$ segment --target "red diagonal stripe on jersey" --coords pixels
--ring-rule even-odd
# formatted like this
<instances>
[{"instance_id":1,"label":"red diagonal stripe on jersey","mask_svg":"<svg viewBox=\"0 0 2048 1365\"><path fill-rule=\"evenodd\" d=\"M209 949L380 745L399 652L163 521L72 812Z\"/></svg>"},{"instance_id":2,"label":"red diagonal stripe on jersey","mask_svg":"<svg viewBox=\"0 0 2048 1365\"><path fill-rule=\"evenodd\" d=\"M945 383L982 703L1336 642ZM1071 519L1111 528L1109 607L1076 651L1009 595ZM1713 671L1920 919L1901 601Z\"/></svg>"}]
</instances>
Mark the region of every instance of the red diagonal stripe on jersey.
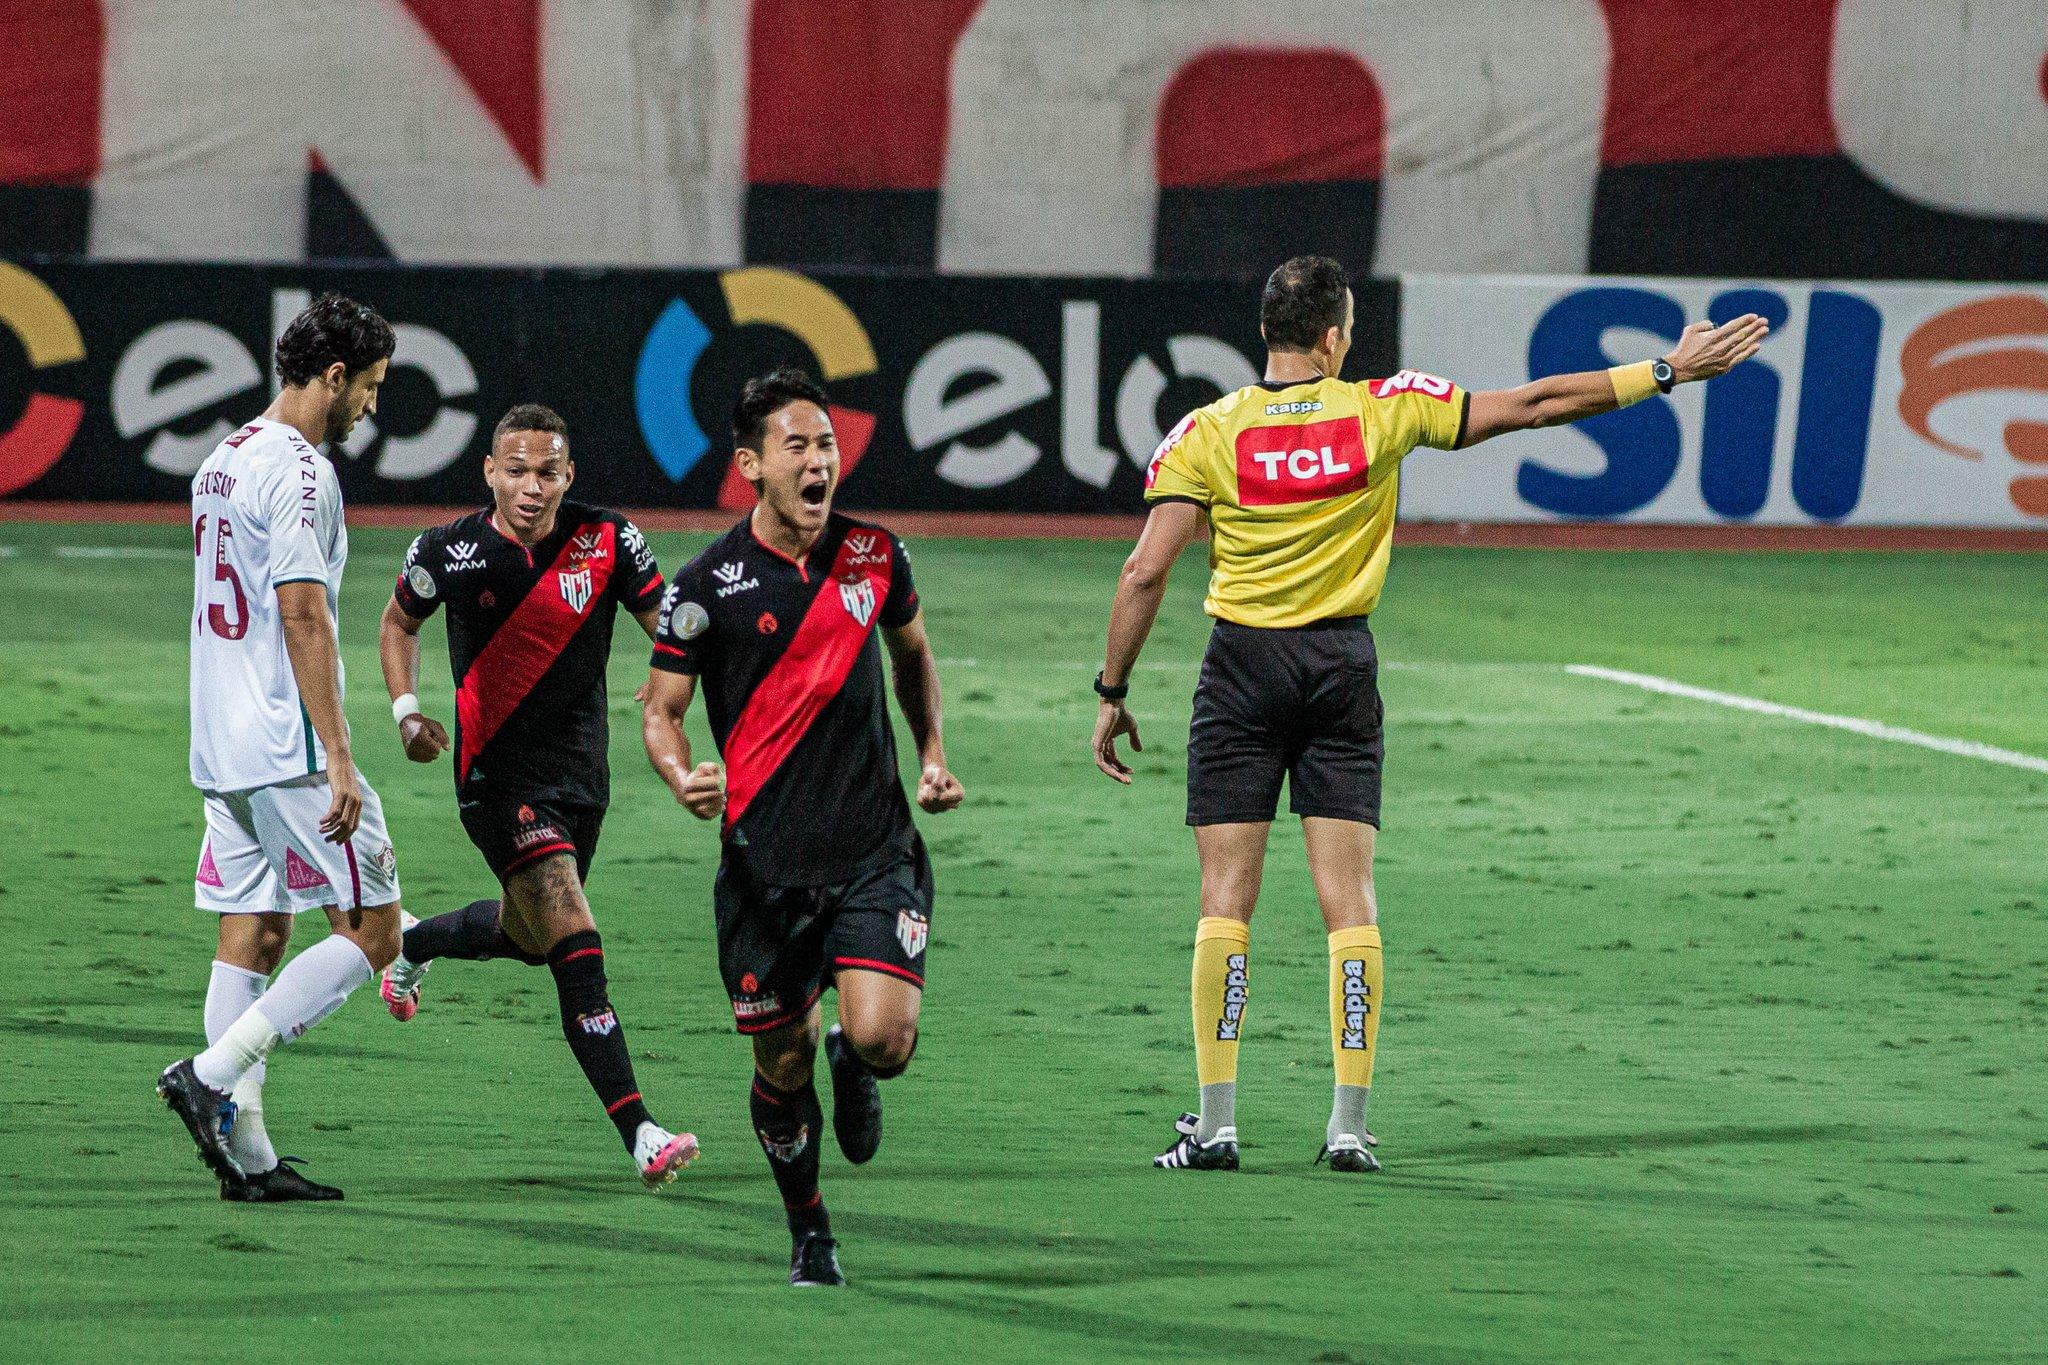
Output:
<instances>
[{"instance_id":1,"label":"red diagonal stripe on jersey","mask_svg":"<svg viewBox=\"0 0 2048 1365\"><path fill-rule=\"evenodd\" d=\"M601 603L618 560L614 525L602 522L598 550L578 555L577 539L584 531L572 533L550 566L471 663L458 688L457 713L460 735L459 776L466 780L475 758L542 678L587 619L587 611ZM571 567L572 560L590 570L591 582L585 613L573 610L562 594L558 575Z\"/></svg>"},{"instance_id":2,"label":"red diagonal stripe on jersey","mask_svg":"<svg viewBox=\"0 0 2048 1365\"><path fill-rule=\"evenodd\" d=\"M724 825L729 830L845 682L880 615L889 590L893 563L882 532L854 529L839 547L828 580L823 583L785 652L756 687L726 738L727 800ZM853 565L853 539L868 536L883 547L879 563L863 567L873 586L872 604L865 624L853 615L839 589L844 578L864 576Z\"/></svg>"}]
</instances>

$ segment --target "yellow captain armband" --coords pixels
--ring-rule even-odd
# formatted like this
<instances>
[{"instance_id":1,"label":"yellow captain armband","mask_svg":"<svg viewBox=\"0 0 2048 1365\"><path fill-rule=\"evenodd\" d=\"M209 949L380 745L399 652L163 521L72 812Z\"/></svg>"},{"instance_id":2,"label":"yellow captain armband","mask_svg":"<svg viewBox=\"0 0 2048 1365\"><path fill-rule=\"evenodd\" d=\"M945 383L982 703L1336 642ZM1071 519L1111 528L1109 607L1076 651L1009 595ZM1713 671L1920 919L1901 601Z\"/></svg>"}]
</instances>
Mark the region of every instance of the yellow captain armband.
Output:
<instances>
[{"instance_id":1,"label":"yellow captain armband","mask_svg":"<svg viewBox=\"0 0 2048 1365\"><path fill-rule=\"evenodd\" d=\"M1610 368L1607 372L1615 394L1618 407L1626 407L1659 393L1660 388L1653 374L1654 361L1643 362Z\"/></svg>"}]
</instances>

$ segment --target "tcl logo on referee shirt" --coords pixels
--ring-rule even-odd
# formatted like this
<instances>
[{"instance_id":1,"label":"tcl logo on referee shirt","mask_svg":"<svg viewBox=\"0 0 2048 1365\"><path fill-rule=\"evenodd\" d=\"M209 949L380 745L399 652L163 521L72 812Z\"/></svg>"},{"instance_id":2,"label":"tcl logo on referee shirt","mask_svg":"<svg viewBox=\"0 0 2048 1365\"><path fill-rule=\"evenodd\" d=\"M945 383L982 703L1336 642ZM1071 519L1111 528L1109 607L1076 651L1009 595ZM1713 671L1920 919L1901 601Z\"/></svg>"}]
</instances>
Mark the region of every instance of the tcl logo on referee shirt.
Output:
<instances>
[{"instance_id":1,"label":"tcl logo on referee shirt","mask_svg":"<svg viewBox=\"0 0 2048 1365\"><path fill-rule=\"evenodd\" d=\"M1358 417L1350 416L1314 423L1252 427L1239 433L1236 444L1239 505L1247 507L1316 501L1364 488L1368 478L1368 461Z\"/></svg>"}]
</instances>

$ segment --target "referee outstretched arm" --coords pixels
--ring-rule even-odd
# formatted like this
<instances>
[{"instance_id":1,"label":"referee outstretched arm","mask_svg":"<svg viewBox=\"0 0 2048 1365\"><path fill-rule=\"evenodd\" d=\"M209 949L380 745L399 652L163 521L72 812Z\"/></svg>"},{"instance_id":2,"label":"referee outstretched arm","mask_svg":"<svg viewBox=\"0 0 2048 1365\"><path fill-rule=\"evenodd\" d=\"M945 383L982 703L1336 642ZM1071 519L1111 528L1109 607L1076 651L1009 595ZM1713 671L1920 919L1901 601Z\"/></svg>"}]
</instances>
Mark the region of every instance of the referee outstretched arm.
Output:
<instances>
[{"instance_id":1,"label":"referee outstretched arm","mask_svg":"<svg viewBox=\"0 0 2048 1365\"><path fill-rule=\"evenodd\" d=\"M1759 315L1688 326L1670 355L1612 369L1553 376L1511 389L1470 393L1449 380L1414 370L1356 384L1339 379L1352 339L1354 300L1340 264L1306 255L1275 269L1261 299L1261 330L1269 350L1264 378L1187 415L1161 443L1146 472L1147 522L1120 575L1109 619L1091 753L1098 769L1122 785L1134 780L1117 742L1143 747L1126 699L1137 658L1156 619L1173 562L1207 523L1212 571L1204 610L1216 620L1201 666L1187 751L1187 812L1202 870L1191 992L1200 1108L1181 1117L1174 1142L1154 1163L1169 1169L1236 1170L1235 1092L1237 1044L1249 998L1250 926L1282 787L1301 822L1309 867L1328 933L1330 1026L1336 1087L1321 1154L1337 1172L1379 1170L1365 1119L1385 983L1372 862L1380 821L1383 716L1369 619L1385 582L1403 457L1420 445L1455 451L1507 432L1574 422L1722 373L1756 353L1769 328Z\"/></svg>"}]
</instances>

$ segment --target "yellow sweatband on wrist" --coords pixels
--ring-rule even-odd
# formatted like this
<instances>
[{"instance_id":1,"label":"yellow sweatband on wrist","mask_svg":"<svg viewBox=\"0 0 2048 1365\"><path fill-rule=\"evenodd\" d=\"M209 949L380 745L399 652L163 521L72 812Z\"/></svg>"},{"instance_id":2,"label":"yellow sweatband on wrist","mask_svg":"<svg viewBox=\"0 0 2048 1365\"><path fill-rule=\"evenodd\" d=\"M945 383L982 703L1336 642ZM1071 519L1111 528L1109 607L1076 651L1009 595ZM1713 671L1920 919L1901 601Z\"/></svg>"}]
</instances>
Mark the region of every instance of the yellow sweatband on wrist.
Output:
<instances>
[{"instance_id":1,"label":"yellow sweatband on wrist","mask_svg":"<svg viewBox=\"0 0 2048 1365\"><path fill-rule=\"evenodd\" d=\"M1652 373L1653 361L1642 361L1634 364L1610 368L1607 372L1615 394L1618 407L1626 407L1655 395L1660 391Z\"/></svg>"}]
</instances>

